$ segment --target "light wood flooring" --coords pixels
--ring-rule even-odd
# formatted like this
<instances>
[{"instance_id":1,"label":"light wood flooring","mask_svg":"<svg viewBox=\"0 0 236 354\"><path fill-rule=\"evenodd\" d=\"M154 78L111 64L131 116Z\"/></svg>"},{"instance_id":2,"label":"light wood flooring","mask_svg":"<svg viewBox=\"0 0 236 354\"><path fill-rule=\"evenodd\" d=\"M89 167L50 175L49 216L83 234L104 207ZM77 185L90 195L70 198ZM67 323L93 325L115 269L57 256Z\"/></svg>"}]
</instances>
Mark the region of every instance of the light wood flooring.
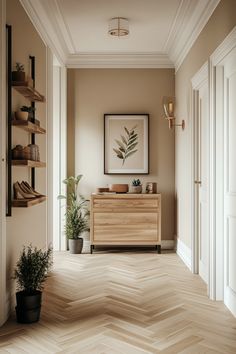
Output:
<instances>
[{"instance_id":1,"label":"light wood flooring","mask_svg":"<svg viewBox=\"0 0 236 354\"><path fill-rule=\"evenodd\" d=\"M71 255L67 253L59 253L55 255L54 271L48 280L44 294L42 317L39 323L28 325L16 324L14 316L0 330L0 353L10 353L15 354L28 353L35 354L40 353L121 354L161 353L166 354L179 353L184 354L209 353L236 353L236 320L222 303L210 301L207 296L205 283L196 275L192 275L175 253L159 255L153 252L139 252L134 253L130 252Z\"/></svg>"}]
</instances>

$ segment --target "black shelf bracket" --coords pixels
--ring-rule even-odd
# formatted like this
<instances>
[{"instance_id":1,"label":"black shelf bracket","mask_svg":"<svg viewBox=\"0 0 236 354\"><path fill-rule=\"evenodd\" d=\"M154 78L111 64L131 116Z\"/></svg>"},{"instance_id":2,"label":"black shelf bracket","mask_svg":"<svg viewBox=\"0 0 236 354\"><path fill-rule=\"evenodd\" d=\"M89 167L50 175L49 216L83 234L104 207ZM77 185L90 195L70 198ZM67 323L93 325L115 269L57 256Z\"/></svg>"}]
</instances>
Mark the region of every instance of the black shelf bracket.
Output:
<instances>
[{"instance_id":1,"label":"black shelf bracket","mask_svg":"<svg viewBox=\"0 0 236 354\"><path fill-rule=\"evenodd\" d=\"M31 77L33 81L33 86L35 89L35 56L29 56L29 58L31 62ZM31 185L34 190L35 188L35 168L31 168ZM33 109L33 115L32 120L34 124L35 122L35 102L31 101L31 106ZM33 132L31 135L31 144L35 144L35 135Z\"/></svg>"},{"instance_id":2,"label":"black shelf bracket","mask_svg":"<svg viewBox=\"0 0 236 354\"><path fill-rule=\"evenodd\" d=\"M12 145L12 111L11 113L12 105L12 72L11 74L12 68L12 26L6 24L6 34L7 38L6 39L7 49L6 54L7 52L7 155L6 159L7 163L7 177L6 175L7 181L7 209L6 216L12 216L12 157L11 153Z\"/></svg>"}]
</instances>

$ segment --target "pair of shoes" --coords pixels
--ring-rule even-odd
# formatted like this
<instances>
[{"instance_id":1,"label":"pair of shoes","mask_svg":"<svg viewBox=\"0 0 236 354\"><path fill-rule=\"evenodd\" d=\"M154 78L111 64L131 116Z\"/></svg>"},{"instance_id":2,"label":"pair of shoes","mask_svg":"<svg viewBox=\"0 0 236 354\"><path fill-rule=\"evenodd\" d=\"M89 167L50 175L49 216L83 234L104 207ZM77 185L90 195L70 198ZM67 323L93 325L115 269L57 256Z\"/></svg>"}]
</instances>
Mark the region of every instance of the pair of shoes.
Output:
<instances>
[{"instance_id":1,"label":"pair of shoes","mask_svg":"<svg viewBox=\"0 0 236 354\"><path fill-rule=\"evenodd\" d=\"M31 194L33 193L26 192L22 189L21 184L19 182L15 182L13 186L14 190L14 198L17 199L31 199L35 198L35 195Z\"/></svg>"},{"instance_id":2,"label":"pair of shoes","mask_svg":"<svg viewBox=\"0 0 236 354\"><path fill-rule=\"evenodd\" d=\"M26 193L28 193L34 195L35 197L39 197L43 195L39 193L32 188L26 181L22 181L20 185L22 190Z\"/></svg>"},{"instance_id":3,"label":"pair of shoes","mask_svg":"<svg viewBox=\"0 0 236 354\"><path fill-rule=\"evenodd\" d=\"M40 194L33 189L27 182L23 181L20 183L18 182L14 183L13 187L14 189L14 198L17 199L33 199L42 196L42 194Z\"/></svg>"}]
</instances>

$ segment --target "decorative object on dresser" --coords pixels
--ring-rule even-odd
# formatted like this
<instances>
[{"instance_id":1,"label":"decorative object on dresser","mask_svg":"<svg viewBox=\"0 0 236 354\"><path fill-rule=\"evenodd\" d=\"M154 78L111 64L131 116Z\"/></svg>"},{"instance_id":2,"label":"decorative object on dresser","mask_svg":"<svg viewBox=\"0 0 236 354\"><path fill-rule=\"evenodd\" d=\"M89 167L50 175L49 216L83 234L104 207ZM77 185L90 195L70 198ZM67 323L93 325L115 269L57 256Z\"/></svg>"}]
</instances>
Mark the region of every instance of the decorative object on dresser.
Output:
<instances>
[{"instance_id":1,"label":"decorative object on dresser","mask_svg":"<svg viewBox=\"0 0 236 354\"><path fill-rule=\"evenodd\" d=\"M24 247L16 266L14 274L14 278L16 279L17 283L18 292L16 294L16 303L17 305L15 309L16 310L17 322L22 323L31 323L39 321L41 308L41 304L43 285L47 277L47 275L52 265L52 250L50 247L48 250L44 251L31 245L27 247Z\"/></svg>"},{"instance_id":2,"label":"decorative object on dresser","mask_svg":"<svg viewBox=\"0 0 236 354\"><path fill-rule=\"evenodd\" d=\"M134 246L141 245L146 246L148 245L156 247L159 253L161 252L161 194L125 194L103 195L93 194L91 197L91 217L90 221L91 225L90 230L91 254L95 245L125 245Z\"/></svg>"},{"instance_id":3,"label":"decorative object on dresser","mask_svg":"<svg viewBox=\"0 0 236 354\"><path fill-rule=\"evenodd\" d=\"M146 193L150 194L154 194L157 193L157 183L155 182L147 182L146 185Z\"/></svg>"},{"instance_id":4,"label":"decorative object on dresser","mask_svg":"<svg viewBox=\"0 0 236 354\"><path fill-rule=\"evenodd\" d=\"M149 174L149 114L104 114L104 174Z\"/></svg>"},{"instance_id":5,"label":"decorative object on dresser","mask_svg":"<svg viewBox=\"0 0 236 354\"><path fill-rule=\"evenodd\" d=\"M67 192L66 196L62 195L58 195L58 200L63 199L67 200L65 233L69 242L69 247L70 253L74 254L78 254L82 252L83 244L83 238L81 237L84 232L89 231L89 217L88 204L89 200L86 200L82 195L78 194L78 186L81 179L83 175L78 175L77 177L71 176L62 181L67 187Z\"/></svg>"},{"instance_id":6,"label":"decorative object on dresser","mask_svg":"<svg viewBox=\"0 0 236 354\"><path fill-rule=\"evenodd\" d=\"M129 189L129 185L127 184L110 184L109 186L109 190L110 192L123 193L127 193Z\"/></svg>"},{"instance_id":7,"label":"decorative object on dresser","mask_svg":"<svg viewBox=\"0 0 236 354\"><path fill-rule=\"evenodd\" d=\"M138 179L134 179L132 182L132 184L129 191L131 193L135 193L133 194L139 193L137 194L142 193L142 185L140 180Z\"/></svg>"}]
</instances>

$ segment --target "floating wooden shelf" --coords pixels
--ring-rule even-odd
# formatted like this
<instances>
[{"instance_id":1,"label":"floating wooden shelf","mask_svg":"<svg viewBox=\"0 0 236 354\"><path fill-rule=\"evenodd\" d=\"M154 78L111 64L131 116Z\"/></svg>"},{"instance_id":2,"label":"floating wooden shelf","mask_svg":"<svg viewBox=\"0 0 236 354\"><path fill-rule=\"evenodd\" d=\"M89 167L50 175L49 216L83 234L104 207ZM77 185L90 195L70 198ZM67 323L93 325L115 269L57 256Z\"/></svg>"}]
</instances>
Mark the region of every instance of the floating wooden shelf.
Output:
<instances>
[{"instance_id":1,"label":"floating wooden shelf","mask_svg":"<svg viewBox=\"0 0 236 354\"><path fill-rule=\"evenodd\" d=\"M45 97L39 93L36 89L30 86L28 82L19 82L13 81L12 84L13 88L21 94L26 98L32 101L44 102L45 101Z\"/></svg>"},{"instance_id":2,"label":"floating wooden shelf","mask_svg":"<svg viewBox=\"0 0 236 354\"><path fill-rule=\"evenodd\" d=\"M33 199L16 199L12 200L12 206L15 207L30 207L43 202L46 200L46 196L41 196Z\"/></svg>"},{"instance_id":3,"label":"floating wooden shelf","mask_svg":"<svg viewBox=\"0 0 236 354\"><path fill-rule=\"evenodd\" d=\"M29 160L12 160L12 165L15 166L24 166L33 168L36 167L46 167L46 163L45 162Z\"/></svg>"},{"instance_id":4,"label":"floating wooden shelf","mask_svg":"<svg viewBox=\"0 0 236 354\"><path fill-rule=\"evenodd\" d=\"M13 120L12 123L12 125L24 130L30 133L39 134L45 134L46 132L46 130L38 125L33 123L29 121L19 120Z\"/></svg>"}]
</instances>

